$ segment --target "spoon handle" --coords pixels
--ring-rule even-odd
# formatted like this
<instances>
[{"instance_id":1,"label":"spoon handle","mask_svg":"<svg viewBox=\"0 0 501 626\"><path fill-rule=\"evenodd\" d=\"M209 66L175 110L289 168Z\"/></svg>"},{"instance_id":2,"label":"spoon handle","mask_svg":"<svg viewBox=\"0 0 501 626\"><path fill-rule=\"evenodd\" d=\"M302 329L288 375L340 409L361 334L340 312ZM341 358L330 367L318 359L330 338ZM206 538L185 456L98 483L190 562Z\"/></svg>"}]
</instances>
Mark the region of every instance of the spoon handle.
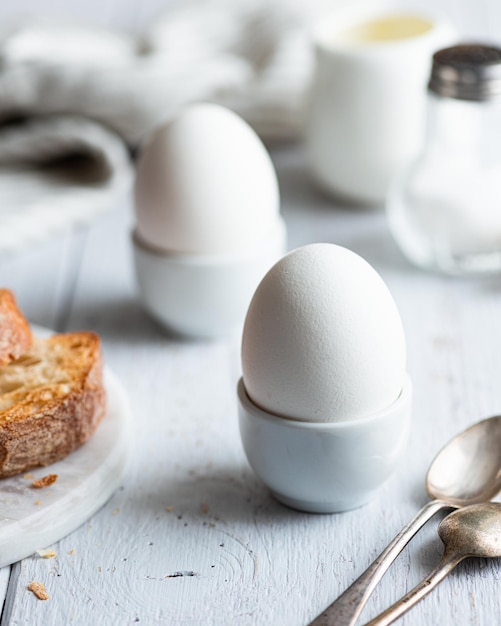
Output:
<instances>
[{"instance_id":1,"label":"spoon handle","mask_svg":"<svg viewBox=\"0 0 501 626\"><path fill-rule=\"evenodd\" d=\"M372 592L391 564L397 557L410 540L435 513L444 508L452 508L451 504L441 500L433 500L425 505L407 525L402 529L385 549L357 580L352 583L333 603L308 626L352 626L356 621Z\"/></svg>"},{"instance_id":2,"label":"spoon handle","mask_svg":"<svg viewBox=\"0 0 501 626\"><path fill-rule=\"evenodd\" d=\"M456 566L456 565L468 555L455 553L452 551L449 553L445 553L437 567L426 578L394 604L378 616L364 626L386 626L390 624L402 615L418 602L445 578Z\"/></svg>"}]
</instances>

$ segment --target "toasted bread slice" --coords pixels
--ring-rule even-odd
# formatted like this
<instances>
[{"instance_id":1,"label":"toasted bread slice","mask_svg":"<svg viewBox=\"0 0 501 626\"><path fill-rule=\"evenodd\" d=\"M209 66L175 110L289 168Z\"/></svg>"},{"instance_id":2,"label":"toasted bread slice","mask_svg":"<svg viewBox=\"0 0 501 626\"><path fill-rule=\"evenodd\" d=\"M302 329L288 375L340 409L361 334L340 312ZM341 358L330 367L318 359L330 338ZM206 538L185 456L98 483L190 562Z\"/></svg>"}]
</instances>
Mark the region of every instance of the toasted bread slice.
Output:
<instances>
[{"instance_id":1,"label":"toasted bread slice","mask_svg":"<svg viewBox=\"0 0 501 626\"><path fill-rule=\"evenodd\" d=\"M28 349L32 342L32 334L28 323L20 311L17 306L12 292L7 289L0 289L0 367L17 358Z\"/></svg>"},{"instance_id":2,"label":"toasted bread slice","mask_svg":"<svg viewBox=\"0 0 501 626\"><path fill-rule=\"evenodd\" d=\"M78 332L53 336L46 339L35 339L31 348L19 358L0 369L0 478L7 477L37 466L44 466L61 459L90 438L104 415L106 401L102 378L102 361L99 336L89 332Z\"/></svg>"}]
</instances>

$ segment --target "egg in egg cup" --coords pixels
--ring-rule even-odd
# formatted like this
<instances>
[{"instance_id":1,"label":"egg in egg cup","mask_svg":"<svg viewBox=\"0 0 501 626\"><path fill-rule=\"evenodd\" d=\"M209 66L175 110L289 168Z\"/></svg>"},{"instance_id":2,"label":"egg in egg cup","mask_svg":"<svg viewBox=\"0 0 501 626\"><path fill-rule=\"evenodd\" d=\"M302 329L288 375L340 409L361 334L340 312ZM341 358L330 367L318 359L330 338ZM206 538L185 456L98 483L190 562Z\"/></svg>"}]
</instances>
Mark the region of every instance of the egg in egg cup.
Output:
<instances>
[{"instance_id":1,"label":"egg in egg cup","mask_svg":"<svg viewBox=\"0 0 501 626\"><path fill-rule=\"evenodd\" d=\"M405 369L406 356L404 331L396 305L387 287L377 272L360 256L345 248L331 244L313 244L290 252L273 266L260 283L251 301L244 326L242 345L242 378L238 385L240 430L244 449L250 464L278 500L296 509L321 513L345 511L365 504L396 469L406 448L410 426L412 387Z\"/></svg>"}]
</instances>

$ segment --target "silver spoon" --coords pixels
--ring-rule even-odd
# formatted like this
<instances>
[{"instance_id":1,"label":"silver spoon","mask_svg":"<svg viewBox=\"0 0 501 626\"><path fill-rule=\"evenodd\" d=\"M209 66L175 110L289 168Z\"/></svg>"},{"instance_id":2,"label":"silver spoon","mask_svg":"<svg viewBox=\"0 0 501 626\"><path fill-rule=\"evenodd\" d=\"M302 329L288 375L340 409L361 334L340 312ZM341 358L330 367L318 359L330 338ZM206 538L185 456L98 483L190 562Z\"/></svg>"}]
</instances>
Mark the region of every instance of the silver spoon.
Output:
<instances>
[{"instance_id":1,"label":"silver spoon","mask_svg":"<svg viewBox=\"0 0 501 626\"><path fill-rule=\"evenodd\" d=\"M428 495L432 498L400 532L359 578L321 614L309 626L352 626L356 621L372 592L389 567L410 540L429 519L440 510L446 508L456 508L490 500L501 490L501 416L494 416L477 423L453 438L438 454L433 461L428 471L425 484Z\"/></svg>"},{"instance_id":2,"label":"silver spoon","mask_svg":"<svg viewBox=\"0 0 501 626\"><path fill-rule=\"evenodd\" d=\"M495 502L484 503L472 505L455 511L446 517L439 525L438 532L445 546L443 557L438 565L429 576L388 609L366 624L366 626L386 626L394 621L419 601L439 583L464 559L468 557L490 558L495 557L501 557L501 503Z\"/></svg>"}]
</instances>

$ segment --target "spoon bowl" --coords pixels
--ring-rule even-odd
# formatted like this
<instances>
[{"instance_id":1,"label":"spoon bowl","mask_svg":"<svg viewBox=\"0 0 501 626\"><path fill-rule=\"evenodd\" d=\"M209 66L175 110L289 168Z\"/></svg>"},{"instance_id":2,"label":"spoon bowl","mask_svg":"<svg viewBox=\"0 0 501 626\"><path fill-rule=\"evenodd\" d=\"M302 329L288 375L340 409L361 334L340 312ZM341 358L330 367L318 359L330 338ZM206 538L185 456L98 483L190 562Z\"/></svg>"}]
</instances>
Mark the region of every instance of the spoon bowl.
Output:
<instances>
[{"instance_id":1,"label":"spoon bowl","mask_svg":"<svg viewBox=\"0 0 501 626\"><path fill-rule=\"evenodd\" d=\"M444 446L434 459L428 471L426 479L426 490L431 498L446 501L452 505L459 507L487 501L493 498L501 489L501 416L495 416L479 422L456 436Z\"/></svg>"},{"instance_id":2,"label":"spoon bowl","mask_svg":"<svg viewBox=\"0 0 501 626\"><path fill-rule=\"evenodd\" d=\"M446 552L454 552L460 555L483 558L490 558L501 557L501 503L495 502L488 502L474 505L458 509L443 519L438 528L438 533L446 547Z\"/></svg>"}]
</instances>

